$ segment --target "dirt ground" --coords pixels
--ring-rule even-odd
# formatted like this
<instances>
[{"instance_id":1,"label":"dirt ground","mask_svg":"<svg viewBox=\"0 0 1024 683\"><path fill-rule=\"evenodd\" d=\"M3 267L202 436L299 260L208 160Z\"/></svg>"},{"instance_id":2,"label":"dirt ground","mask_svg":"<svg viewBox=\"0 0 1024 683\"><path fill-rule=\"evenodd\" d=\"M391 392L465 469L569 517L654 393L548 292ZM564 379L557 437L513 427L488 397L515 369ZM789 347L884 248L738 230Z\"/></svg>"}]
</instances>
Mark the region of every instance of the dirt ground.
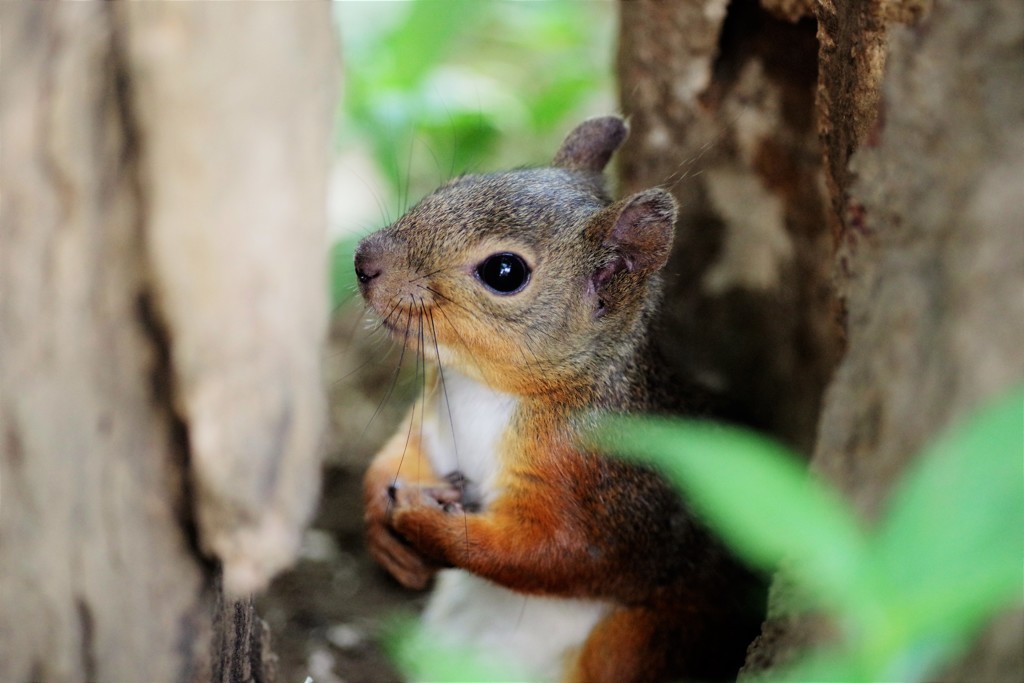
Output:
<instances>
[{"instance_id":1,"label":"dirt ground","mask_svg":"<svg viewBox=\"0 0 1024 683\"><path fill-rule=\"evenodd\" d=\"M270 627L273 651L279 657L278 683L303 683L308 675L317 683L379 683L401 680L380 646L380 630L393 616L413 614L422 607L426 594L405 590L379 569L367 555L362 533L361 478L368 460L389 435L412 400L411 358L406 359L407 370L397 379L395 391L381 403L395 376L399 353L381 333L368 332L359 306L349 306L336 315L325 367L330 398L330 428L321 499L315 521L305 536L301 559L295 568L277 578L267 595L258 600L258 611Z\"/></svg>"}]
</instances>

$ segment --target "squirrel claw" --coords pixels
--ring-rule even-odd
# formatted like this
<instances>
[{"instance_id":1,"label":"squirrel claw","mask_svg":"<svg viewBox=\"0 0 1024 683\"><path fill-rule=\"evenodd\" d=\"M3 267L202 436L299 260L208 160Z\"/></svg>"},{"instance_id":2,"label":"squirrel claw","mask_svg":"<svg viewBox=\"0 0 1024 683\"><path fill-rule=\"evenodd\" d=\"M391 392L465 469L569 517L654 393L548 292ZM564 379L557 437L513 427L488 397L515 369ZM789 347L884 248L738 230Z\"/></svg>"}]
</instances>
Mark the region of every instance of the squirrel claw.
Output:
<instances>
[{"instance_id":1,"label":"squirrel claw","mask_svg":"<svg viewBox=\"0 0 1024 683\"><path fill-rule=\"evenodd\" d=\"M409 486L397 481L388 487L387 494L396 511L413 507L423 507L435 509L445 512L457 512L462 510L462 490L453 486Z\"/></svg>"}]
</instances>

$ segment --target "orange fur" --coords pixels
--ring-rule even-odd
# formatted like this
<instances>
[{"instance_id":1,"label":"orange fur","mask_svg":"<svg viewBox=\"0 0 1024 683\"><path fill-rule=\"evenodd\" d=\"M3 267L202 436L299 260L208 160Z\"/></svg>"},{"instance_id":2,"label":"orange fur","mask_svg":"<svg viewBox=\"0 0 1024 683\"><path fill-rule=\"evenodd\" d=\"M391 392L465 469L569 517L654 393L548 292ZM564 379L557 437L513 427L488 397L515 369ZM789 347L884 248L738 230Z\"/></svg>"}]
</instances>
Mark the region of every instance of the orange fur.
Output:
<instances>
[{"instance_id":1,"label":"orange fur","mask_svg":"<svg viewBox=\"0 0 1024 683\"><path fill-rule=\"evenodd\" d=\"M457 567L518 593L598 602L611 610L594 626L564 670L564 679L581 683L653 681L679 675L709 680L732 677L759 622L758 585L710 536L662 476L647 467L588 451L579 438L597 415L667 409L678 405L678 389L658 365L647 336L659 297L658 273L670 251L676 204L666 192L652 189L611 204L599 173L625 135L625 124L613 116L586 122L570 134L550 168L457 178L423 200L398 222L362 241L355 258L363 295L382 318L383 324L426 362L431 348L439 362L501 395L464 393L487 407L499 435L467 431L487 444L472 444L495 468L485 501L461 500L464 490L442 479L458 472L430 472L430 456L421 440L423 414L436 415L443 384L432 385L372 464L364 484L368 538L373 556L404 585L423 588L438 567ZM497 291L482 283L481 264L494 254L515 256L533 269L517 291Z\"/></svg>"},{"instance_id":2,"label":"orange fur","mask_svg":"<svg viewBox=\"0 0 1024 683\"><path fill-rule=\"evenodd\" d=\"M659 680L668 673L722 675L716 657L725 657L725 669L738 664L714 644L733 635L728 631L745 605L727 602L715 604L735 575L727 570L693 585L677 563L680 550L668 547L665 535L634 533L645 525L666 521L649 518L649 509L629 511L660 496L672 495L655 476L641 471L637 480L619 478L630 466L569 446L565 410L537 400L520 408L521 428L509 434L502 444L503 494L480 514L450 514L429 494L405 497L393 512L389 524L402 538L409 539L428 566L456 566L520 593L566 597L606 599L620 605L593 630L567 674L567 680L590 683ZM698 548L702 562L713 566L723 560L714 549Z\"/></svg>"}]
</instances>

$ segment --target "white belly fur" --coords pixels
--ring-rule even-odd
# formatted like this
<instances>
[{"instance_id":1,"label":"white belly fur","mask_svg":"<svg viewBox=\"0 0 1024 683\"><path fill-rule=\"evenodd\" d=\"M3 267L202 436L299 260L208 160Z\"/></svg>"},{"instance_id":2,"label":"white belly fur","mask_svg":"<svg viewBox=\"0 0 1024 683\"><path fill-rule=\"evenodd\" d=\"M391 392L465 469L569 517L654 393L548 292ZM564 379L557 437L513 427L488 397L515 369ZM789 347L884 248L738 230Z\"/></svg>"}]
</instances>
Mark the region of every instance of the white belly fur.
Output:
<instances>
[{"instance_id":1,"label":"white belly fur","mask_svg":"<svg viewBox=\"0 0 1024 683\"><path fill-rule=\"evenodd\" d=\"M495 391L478 382L453 371L445 371L444 376L444 387L438 386L434 403L435 413L426 417L424 443L434 471L442 477L458 470L477 487L485 505L497 497L496 483L499 467L497 450L499 439L508 426L516 405L515 397Z\"/></svg>"},{"instance_id":2,"label":"white belly fur","mask_svg":"<svg viewBox=\"0 0 1024 683\"><path fill-rule=\"evenodd\" d=\"M606 602L538 597L514 592L462 570L441 571L423 616L428 632L449 644L480 651L482 655L516 664L518 672L538 681L558 681L569 656L581 645L594 626L611 608ZM512 417L516 406L515 397L497 392L471 379L447 370L444 377L450 410L445 401L445 391L438 387L435 415L428 415L424 427L425 447L435 471L442 477L458 469L476 486L485 507L501 493L496 487L500 467L498 444Z\"/></svg>"},{"instance_id":3,"label":"white belly fur","mask_svg":"<svg viewBox=\"0 0 1024 683\"><path fill-rule=\"evenodd\" d=\"M429 633L448 645L470 649L498 664L508 663L509 671L533 681L559 681L570 657L582 644L593 627L611 609L608 604L595 601L538 597L516 593L464 571L452 569L440 573L423 616L423 623Z\"/></svg>"}]
</instances>

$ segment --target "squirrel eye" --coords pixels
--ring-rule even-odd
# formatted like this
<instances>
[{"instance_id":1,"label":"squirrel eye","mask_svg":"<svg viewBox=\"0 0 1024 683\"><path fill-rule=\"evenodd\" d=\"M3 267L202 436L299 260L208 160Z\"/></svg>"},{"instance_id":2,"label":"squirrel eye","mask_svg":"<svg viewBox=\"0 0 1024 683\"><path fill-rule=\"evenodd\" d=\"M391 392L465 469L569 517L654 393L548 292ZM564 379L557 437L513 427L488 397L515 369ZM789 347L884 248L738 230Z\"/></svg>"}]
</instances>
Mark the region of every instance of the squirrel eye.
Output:
<instances>
[{"instance_id":1,"label":"squirrel eye","mask_svg":"<svg viewBox=\"0 0 1024 683\"><path fill-rule=\"evenodd\" d=\"M513 253L504 252L490 255L478 265L476 271L477 276L484 285L495 293L505 295L517 293L523 289L529 280L531 270L521 257Z\"/></svg>"}]
</instances>

